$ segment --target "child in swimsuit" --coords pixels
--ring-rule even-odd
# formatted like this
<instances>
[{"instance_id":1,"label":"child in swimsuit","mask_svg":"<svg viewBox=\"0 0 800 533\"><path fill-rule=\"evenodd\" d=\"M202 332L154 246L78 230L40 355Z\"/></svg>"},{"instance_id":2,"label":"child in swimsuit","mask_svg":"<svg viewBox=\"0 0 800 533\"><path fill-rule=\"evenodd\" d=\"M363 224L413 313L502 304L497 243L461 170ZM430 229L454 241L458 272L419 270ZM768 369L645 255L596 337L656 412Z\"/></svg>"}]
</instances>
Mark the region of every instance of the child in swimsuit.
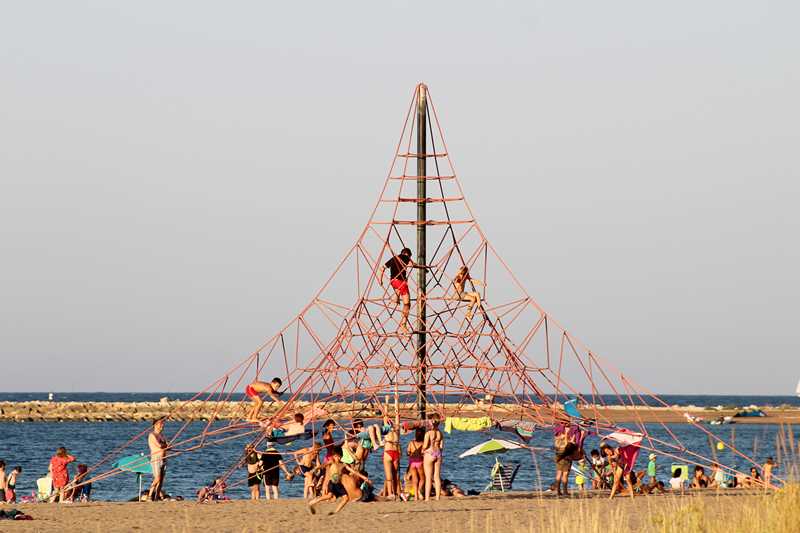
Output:
<instances>
[{"instance_id":1,"label":"child in swimsuit","mask_svg":"<svg viewBox=\"0 0 800 533\"><path fill-rule=\"evenodd\" d=\"M318 466L314 470L324 469L327 489L322 495L310 501L308 507L311 514L316 514L315 506L320 502L335 500L341 497L341 502L331 514L338 513L349 501L361 499L362 495L358 480L371 485L372 483L368 478L342 462L342 451L340 447L334 447L331 452L331 461Z\"/></svg>"},{"instance_id":2,"label":"child in swimsuit","mask_svg":"<svg viewBox=\"0 0 800 533\"><path fill-rule=\"evenodd\" d=\"M470 292L465 292L465 286L468 281L470 281L474 284L483 284L480 280L471 277L467 266L462 266L456 275L453 280L453 284L456 294L456 300L469 303L466 315L467 320L471 319L475 307L481 305L481 298L479 293L474 291Z\"/></svg>"},{"instance_id":3,"label":"child in swimsuit","mask_svg":"<svg viewBox=\"0 0 800 533\"><path fill-rule=\"evenodd\" d=\"M391 428L384 439L384 447L383 462L385 477L385 484L384 489L385 495L389 498L394 498L399 492L399 472L400 450L399 434L396 429Z\"/></svg>"},{"instance_id":4,"label":"child in swimsuit","mask_svg":"<svg viewBox=\"0 0 800 533\"><path fill-rule=\"evenodd\" d=\"M433 414L431 417L432 428L425 434L422 447L423 451L423 466L425 474L425 500L429 501L432 485L434 485L436 492L436 500L439 501L441 494L441 471L443 440L443 435L439 429L440 419L439 414Z\"/></svg>"},{"instance_id":5,"label":"child in swimsuit","mask_svg":"<svg viewBox=\"0 0 800 533\"><path fill-rule=\"evenodd\" d=\"M282 393L278 390L282 384L280 378L276 377L270 382L254 381L247 385L245 389L245 394L253 401L253 406L248 417L248 421L253 422L259 422L259 414L263 404L263 400L260 394L267 394L276 403L280 401L279 397Z\"/></svg>"},{"instance_id":6,"label":"child in swimsuit","mask_svg":"<svg viewBox=\"0 0 800 533\"><path fill-rule=\"evenodd\" d=\"M422 448L425 434L425 429L418 427L415 431L414 439L410 441L407 448L408 464L408 471L410 475L410 488L407 484L407 492L414 495L415 500L421 499L423 489L425 480L425 475L423 465L423 452Z\"/></svg>"},{"instance_id":7,"label":"child in swimsuit","mask_svg":"<svg viewBox=\"0 0 800 533\"><path fill-rule=\"evenodd\" d=\"M316 492L313 473L315 468L320 465L319 454L320 446L318 442L314 441L310 447L304 448L293 453L300 456L295 472L296 474L304 476L304 498L312 498L316 496Z\"/></svg>"}]
</instances>

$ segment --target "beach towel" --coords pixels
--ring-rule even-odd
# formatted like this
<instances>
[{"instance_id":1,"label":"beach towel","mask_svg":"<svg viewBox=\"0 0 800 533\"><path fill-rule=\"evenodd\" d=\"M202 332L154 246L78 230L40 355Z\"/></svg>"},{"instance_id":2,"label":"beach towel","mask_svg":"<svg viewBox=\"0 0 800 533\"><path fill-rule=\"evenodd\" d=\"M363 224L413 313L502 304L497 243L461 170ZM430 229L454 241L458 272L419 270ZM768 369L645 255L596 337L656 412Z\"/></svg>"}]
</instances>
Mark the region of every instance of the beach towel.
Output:
<instances>
[{"instance_id":1,"label":"beach towel","mask_svg":"<svg viewBox=\"0 0 800 533\"><path fill-rule=\"evenodd\" d=\"M623 471L627 474L633 469L640 450L640 444L643 438L643 434L631 431L625 428L620 429L606 436L606 438L611 439L617 442L621 445L618 449L620 456L620 463L623 467Z\"/></svg>"},{"instance_id":2,"label":"beach towel","mask_svg":"<svg viewBox=\"0 0 800 533\"><path fill-rule=\"evenodd\" d=\"M493 424L492 420L487 416L483 417L474 418L464 417L447 417L445 420L445 426L444 431L449 434L453 429L461 431L482 431L491 428Z\"/></svg>"},{"instance_id":3,"label":"beach towel","mask_svg":"<svg viewBox=\"0 0 800 533\"><path fill-rule=\"evenodd\" d=\"M528 442L532 438L534 431L534 424L526 423L520 420L506 420L496 422L494 428L499 430L513 433L520 437L524 442Z\"/></svg>"}]
</instances>

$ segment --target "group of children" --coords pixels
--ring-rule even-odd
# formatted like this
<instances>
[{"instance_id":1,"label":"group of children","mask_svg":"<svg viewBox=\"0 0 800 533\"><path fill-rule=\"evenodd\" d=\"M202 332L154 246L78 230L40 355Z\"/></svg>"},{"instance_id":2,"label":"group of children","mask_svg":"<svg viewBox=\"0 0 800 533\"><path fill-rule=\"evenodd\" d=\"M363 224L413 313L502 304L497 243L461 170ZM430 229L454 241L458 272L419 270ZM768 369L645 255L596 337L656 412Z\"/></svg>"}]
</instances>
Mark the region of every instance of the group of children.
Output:
<instances>
[{"instance_id":1,"label":"group of children","mask_svg":"<svg viewBox=\"0 0 800 533\"><path fill-rule=\"evenodd\" d=\"M7 503L16 503L16 492L15 490L18 476L22 473L22 467L16 466L8 473L6 473L6 462L0 459L0 497L1 495L0 501L3 501Z\"/></svg>"},{"instance_id":2,"label":"group of children","mask_svg":"<svg viewBox=\"0 0 800 533\"><path fill-rule=\"evenodd\" d=\"M414 428L398 427L386 415L381 423L365 426L363 420L354 419L351 428L344 429L344 439L337 441L333 434L338 424L331 418L324 423L321 441L312 441L311 445L291 453L296 466L290 471L283 456L272 447L260 452L251 445L245 448L243 464L247 470L247 480L252 499L260 499L260 485L264 483L267 498L278 497L279 470L283 470L286 480L301 476L304 480L304 496L309 502L309 509L314 514L318 503L340 499L333 513L338 512L350 501L430 499L433 494L437 500L443 495L463 495L463 491L452 483L443 484L441 478L443 435L439 428L441 418L434 413L429 420L416 423ZM376 494L366 468L367 460L372 452L376 453L382 448L380 459L385 480L383 488ZM405 474L401 475L400 462L402 452L399 434L413 430L414 434L405 451L409 461Z\"/></svg>"},{"instance_id":3,"label":"group of children","mask_svg":"<svg viewBox=\"0 0 800 533\"><path fill-rule=\"evenodd\" d=\"M575 474L575 484L579 490L586 490L589 485L594 489L612 489L612 493L621 490L622 480L627 486L627 491L642 494L649 494L655 491L664 493L668 488L666 484L658 479L657 456L653 453L649 454L646 470L623 472L621 481L615 474L614 451L610 446L603 444L600 450L595 449L590 452L589 462L584 458L579 459L573 470ZM688 488L694 489L713 488L758 488L770 485L776 464L771 456L763 466L763 476L757 467L751 467L749 475L739 473L728 475L718 462L711 462L711 471L707 475L705 467L698 465L694 466L691 477L689 475L688 466L672 465L669 481L669 489L682 491Z\"/></svg>"}]
</instances>

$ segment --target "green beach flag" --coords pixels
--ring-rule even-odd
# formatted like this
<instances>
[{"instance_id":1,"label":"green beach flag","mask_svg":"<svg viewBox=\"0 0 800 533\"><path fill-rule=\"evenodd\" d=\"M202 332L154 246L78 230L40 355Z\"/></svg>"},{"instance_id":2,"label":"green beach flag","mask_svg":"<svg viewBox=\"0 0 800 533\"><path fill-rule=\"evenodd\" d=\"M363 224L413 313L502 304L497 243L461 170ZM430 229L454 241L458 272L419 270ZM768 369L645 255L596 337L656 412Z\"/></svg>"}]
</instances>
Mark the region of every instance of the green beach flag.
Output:
<instances>
[{"instance_id":1,"label":"green beach flag","mask_svg":"<svg viewBox=\"0 0 800 533\"><path fill-rule=\"evenodd\" d=\"M509 450L520 449L526 448L523 445L502 439L491 439L481 444L477 445L462 453L459 457L462 458L478 454L493 453L502 453Z\"/></svg>"}]
</instances>

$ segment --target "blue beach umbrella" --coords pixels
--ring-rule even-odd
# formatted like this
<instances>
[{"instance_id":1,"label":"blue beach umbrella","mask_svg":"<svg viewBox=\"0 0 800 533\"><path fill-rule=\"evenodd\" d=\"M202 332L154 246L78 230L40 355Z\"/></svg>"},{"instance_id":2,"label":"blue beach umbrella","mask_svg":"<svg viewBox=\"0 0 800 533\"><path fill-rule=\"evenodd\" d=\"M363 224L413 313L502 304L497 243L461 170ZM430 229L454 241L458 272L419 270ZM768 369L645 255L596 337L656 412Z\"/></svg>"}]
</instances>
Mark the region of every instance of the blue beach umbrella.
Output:
<instances>
[{"instance_id":1,"label":"blue beach umbrella","mask_svg":"<svg viewBox=\"0 0 800 533\"><path fill-rule=\"evenodd\" d=\"M152 474L150 463L150 457L140 453L140 454L123 457L114 462L112 466L123 471L134 473L137 475L139 490L137 494L137 498L141 498L142 486L142 476Z\"/></svg>"}]
</instances>

